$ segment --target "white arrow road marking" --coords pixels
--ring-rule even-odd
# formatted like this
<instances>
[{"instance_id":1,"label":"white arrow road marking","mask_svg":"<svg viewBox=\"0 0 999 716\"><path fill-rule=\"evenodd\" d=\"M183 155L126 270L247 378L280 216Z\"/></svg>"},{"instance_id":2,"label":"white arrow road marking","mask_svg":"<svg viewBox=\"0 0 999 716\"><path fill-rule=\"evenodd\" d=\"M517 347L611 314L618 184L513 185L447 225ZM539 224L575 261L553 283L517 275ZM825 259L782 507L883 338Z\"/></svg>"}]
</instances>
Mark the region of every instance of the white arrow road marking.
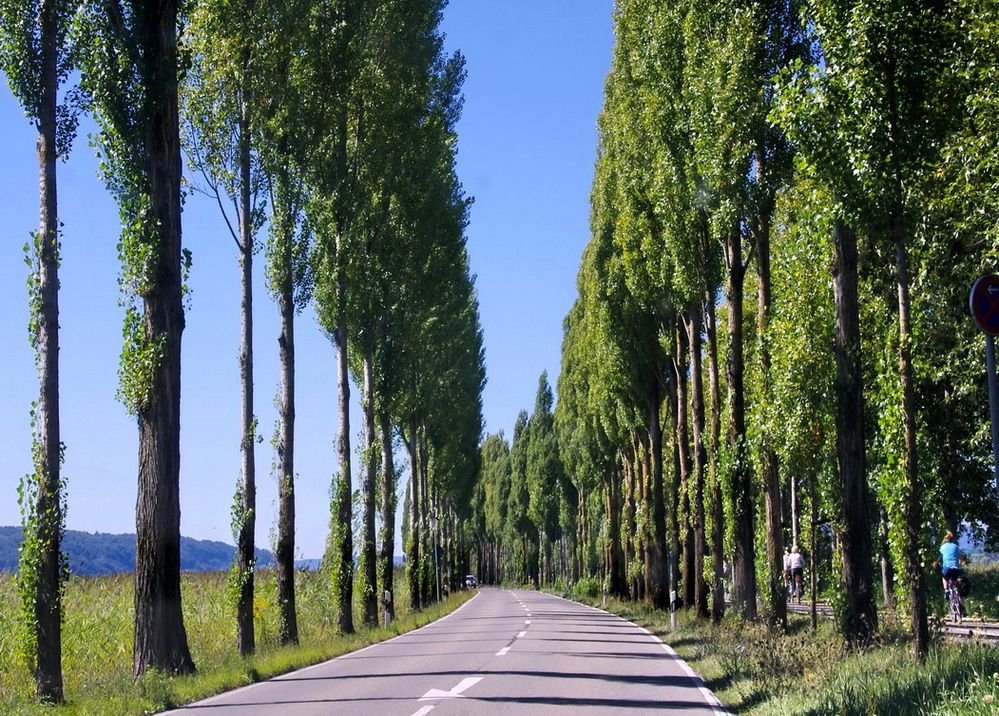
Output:
<instances>
[{"instance_id":1,"label":"white arrow road marking","mask_svg":"<svg viewBox=\"0 0 999 716\"><path fill-rule=\"evenodd\" d=\"M511 647L508 646L503 648L498 652L497 652L496 656L502 656L506 655L509 651Z\"/></svg>"},{"instance_id":2,"label":"white arrow road marking","mask_svg":"<svg viewBox=\"0 0 999 716\"><path fill-rule=\"evenodd\" d=\"M448 698L463 698L462 692L481 681L483 677L469 677L464 679L449 691L444 691L437 689L432 689L422 696L419 701L430 700L434 700Z\"/></svg>"}]
</instances>

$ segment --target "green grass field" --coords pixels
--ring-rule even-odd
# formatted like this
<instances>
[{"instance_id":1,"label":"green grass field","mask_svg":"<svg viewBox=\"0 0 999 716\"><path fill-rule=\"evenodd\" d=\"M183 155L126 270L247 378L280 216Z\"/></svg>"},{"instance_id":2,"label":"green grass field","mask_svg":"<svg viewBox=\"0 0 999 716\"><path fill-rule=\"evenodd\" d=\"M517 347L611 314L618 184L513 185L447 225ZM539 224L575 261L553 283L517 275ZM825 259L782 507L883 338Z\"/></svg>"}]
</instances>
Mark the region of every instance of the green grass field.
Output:
<instances>
[{"instance_id":1,"label":"green grass field","mask_svg":"<svg viewBox=\"0 0 999 716\"><path fill-rule=\"evenodd\" d=\"M0 576L0 714L125 714L132 715L162 710L337 656L423 625L456 608L472 595L461 591L442 604L417 613L411 613L405 579L397 572L395 597L398 617L388 628L366 629L348 637L337 634L329 585L322 573L299 571L296 582L300 646L280 648L276 642L278 611L275 601L276 583L273 571L259 571L256 576L255 623L258 653L245 660L236 655L234 611L227 598L227 573L183 573L182 580L184 616L190 648L198 670L195 675L173 678L154 673L136 681L132 676L133 587L131 574L102 577L71 577L66 590L63 633L63 668L67 706L56 709L33 704L33 677L19 655L15 625L18 604L13 580L8 574ZM360 625L359 611L355 604L355 624Z\"/></svg>"}]
</instances>

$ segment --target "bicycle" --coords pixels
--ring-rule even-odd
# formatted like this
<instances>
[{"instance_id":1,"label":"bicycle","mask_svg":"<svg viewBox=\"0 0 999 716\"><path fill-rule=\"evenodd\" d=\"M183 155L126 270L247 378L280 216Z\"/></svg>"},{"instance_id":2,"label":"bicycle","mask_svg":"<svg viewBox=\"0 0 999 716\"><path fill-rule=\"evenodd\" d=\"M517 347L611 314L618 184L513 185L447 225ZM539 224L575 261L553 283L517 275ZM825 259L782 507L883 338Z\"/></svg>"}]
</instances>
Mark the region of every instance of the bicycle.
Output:
<instances>
[{"instance_id":1,"label":"bicycle","mask_svg":"<svg viewBox=\"0 0 999 716\"><path fill-rule=\"evenodd\" d=\"M955 623L960 624L963 617L963 608L958 584L956 579L952 577L947 577L945 594L948 606L949 615Z\"/></svg>"}]
</instances>

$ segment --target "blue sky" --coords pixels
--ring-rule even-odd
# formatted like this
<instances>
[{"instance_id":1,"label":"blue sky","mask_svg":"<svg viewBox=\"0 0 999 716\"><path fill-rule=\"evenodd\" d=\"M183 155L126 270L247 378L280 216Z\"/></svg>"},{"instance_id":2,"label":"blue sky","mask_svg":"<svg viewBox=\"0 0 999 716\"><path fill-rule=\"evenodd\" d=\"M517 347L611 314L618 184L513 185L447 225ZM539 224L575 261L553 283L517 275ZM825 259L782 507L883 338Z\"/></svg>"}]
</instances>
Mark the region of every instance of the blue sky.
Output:
<instances>
[{"instance_id":1,"label":"blue sky","mask_svg":"<svg viewBox=\"0 0 999 716\"><path fill-rule=\"evenodd\" d=\"M484 328L488 383L483 397L486 431L510 434L518 410L532 408L539 374L546 369L554 384L559 368L562 320L574 300L576 271L588 234L588 200L596 146L596 121L613 42L612 0L454 0L444 14L447 45L467 58L464 114L459 126L458 170L466 192L475 197L467 239ZM137 428L115 397L122 313L118 305L117 208L99 180L87 134L94 127L85 119L70 159L58 167L60 213L64 226L61 303L61 403L69 529L117 533L134 531ZM239 472L239 275L235 248L215 205L199 195L186 202L183 218L184 244L193 251L192 296L183 338L181 524L185 536L231 542L228 511ZM22 249L38 218L37 175L33 131L4 83L0 91L0 187L0 330L4 368L0 391L0 526L19 523L16 492L19 477L30 470L31 441L28 412L37 395L37 378L27 336L26 275ZM335 468L336 410L334 352L307 309L297 326L297 545L301 557L321 556L329 522L328 487ZM255 285L256 411L265 441L257 447L258 545L267 546L276 521L275 485L269 471L274 452L268 442L277 417L272 402L278 383L276 306L266 295L260 254ZM350 431L357 447L360 423L355 416Z\"/></svg>"}]
</instances>

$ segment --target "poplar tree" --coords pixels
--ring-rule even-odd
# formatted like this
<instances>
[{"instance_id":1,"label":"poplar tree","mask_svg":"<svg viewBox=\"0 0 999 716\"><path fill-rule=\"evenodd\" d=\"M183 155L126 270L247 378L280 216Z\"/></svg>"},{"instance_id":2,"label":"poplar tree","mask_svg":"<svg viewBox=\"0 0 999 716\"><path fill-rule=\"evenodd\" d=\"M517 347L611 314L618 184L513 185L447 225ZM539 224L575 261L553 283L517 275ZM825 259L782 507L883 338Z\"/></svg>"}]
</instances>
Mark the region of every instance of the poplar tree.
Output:
<instances>
[{"instance_id":1,"label":"poplar tree","mask_svg":"<svg viewBox=\"0 0 999 716\"><path fill-rule=\"evenodd\" d=\"M28 624L29 655L33 661L36 695L40 701L63 702L61 654L62 594L69 566L60 546L64 530L65 500L59 413L59 278L60 221L58 215L56 159L67 156L76 133L79 95L72 90L60 103L59 92L74 67L69 32L76 5L62 0L1 0L0 5L0 66L12 91L37 131L36 150L39 168L39 228L25 248L32 273L29 282L30 319L29 334L39 374L39 398L32 411L34 473L23 480L18 490L25 537L19 556L18 583L24 618Z\"/></svg>"},{"instance_id":2,"label":"poplar tree","mask_svg":"<svg viewBox=\"0 0 999 716\"><path fill-rule=\"evenodd\" d=\"M240 458L241 473L232 508L232 528L237 550L230 580L235 599L237 648L243 657L255 650L254 620L253 616L256 506L256 468L255 464L256 420L254 413L252 256L259 250L256 234L263 220L258 200L263 187L255 135L258 112L255 91L268 92L272 89L259 80L255 50L260 21L255 12L256 0L239 3L208 0L195 4L188 24L192 65L187 71L182 93L186 151L194 169L200 173L204 183L193 184L217 203L239 255L241 336L239 354L241 393ZM234 220L229 219L227 204L233 205Z\"/></svg>"},{"instance_id":3,"label":"poplar tree","mask_svg":"<svg viewBox=\"0 0 999 716\"><path fill-rule=\"evenodd\" d=\"M257 118L259 154L269 201L268 237L266 247L268 289L278 304L281 325L278 339L280 378L277 398L278 420L274 437L276 456L274 471L278 486L278 519L275 554L279 614L278 641L283 644L298 642L295 583L295 316L306 306L311 294L313 277L309 260L312 232L304 217L308 191L300 161L306 150L296 129L296 121L302 97L302 88L290 81L294 76L292 64L298 48L305 38L305 7L302 3L283 0L276 3L265 3L256 10L256 19L268 41L257 48L256 67L266 91L262 91Z\"/></svg>"},{"instance_id":4,"label":"poplar tree","mask_svg":"<svg viewBox=\"0 0 999 716\"><path fill-rule=\"evenodd\" d=\"M102 173L119 206L122 228L119 251L122 264L121 284L126 308L119 395L129 411L137 415L139 431L139 465L136 519L135 620L133 671L138 677L152 667L171 674L194 671L183 621L180 585L180 512L179 508L181 337L184 326L183 281L191 260L181 241L181 163L178 108L178 4L173 0L134 2L110 1L86 3L83 33L82 80L100 127L97 145Z\"/></svg>"}]
</instances>

